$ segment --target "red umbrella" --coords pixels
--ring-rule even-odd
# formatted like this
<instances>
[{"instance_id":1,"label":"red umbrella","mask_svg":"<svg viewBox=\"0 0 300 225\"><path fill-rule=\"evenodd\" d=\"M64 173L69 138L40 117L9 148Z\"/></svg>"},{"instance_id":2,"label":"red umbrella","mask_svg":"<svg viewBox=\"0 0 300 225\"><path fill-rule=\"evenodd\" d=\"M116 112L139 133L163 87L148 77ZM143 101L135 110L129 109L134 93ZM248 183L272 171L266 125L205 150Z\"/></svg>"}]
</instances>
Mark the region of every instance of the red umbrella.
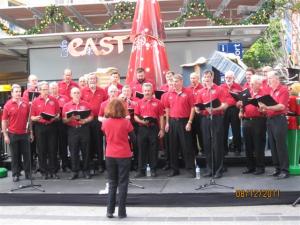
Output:
<instances>
[{"instance_id":1,"label":"red umbrella","mask_svg":"<svg viewBox=\"0 0 300 225\"><path fill-rule=\"evenodd\" d=\"M140 67L145 68L145 73L146 79L152 82L159 88L165 81L165 75L169 68L165 46L162 40L165 36L164 28L162 20L160 16L160 8L158 2L155 0L138 0L136 6L131 33L131 39L133 43L131 54L128 67L126 82L129 83L134 80L136 80L136 69Z\"/></svg>"}]
</instances>

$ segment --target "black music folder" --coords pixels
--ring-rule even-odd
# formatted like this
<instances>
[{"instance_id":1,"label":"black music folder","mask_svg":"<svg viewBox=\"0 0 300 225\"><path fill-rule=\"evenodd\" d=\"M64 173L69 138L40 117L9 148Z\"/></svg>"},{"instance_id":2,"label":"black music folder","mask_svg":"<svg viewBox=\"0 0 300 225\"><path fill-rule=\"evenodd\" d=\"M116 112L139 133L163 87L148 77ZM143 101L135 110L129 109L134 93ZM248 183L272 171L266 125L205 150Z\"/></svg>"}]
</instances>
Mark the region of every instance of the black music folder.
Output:
<instances>
[{"instance_id":1,"label":"black music folder","mask_svg":"<svg viewBox=\"0 0 300 225\"><path fill-rule=\"evenodd\" d=\"M155 98L160 100L162 95L166 92L161 90L157 90L153 93L155 94Z\"/></svg>"},{"instance_id":2,"label":"black music folder","mask_svg":"<svg viewBox=\"0 0 300 225\"><path fill-rule=\"evenodd\" d=\"M237 101L245 101L246 99L251 97L250 92L248 89L246 89L240 92L229 92L232 97Z\"/></svg>"},{"instance_id":3,"label":"black music folder","mask_svg":"<svg viewBox=\"0 0 300 225\"><path fill-rule=\"evenodd\" d=\"M30 101L39 96L40 94L40 92L33 92L29 91L28 94L29 101Z\"/></svg>"},{"instance_id":4,"label":"black music folder","mask_svg":"<svg viewBox=\"0 0 300 225\"><path fill-rule=\"evenodd\" d=\"M91 112L91 110L72 110L74 111L70 111L66 113L67 118L69 118L74 115L75 116L79 116L80 119L84 119L88 117L89 117L89 116Z\"/></svg>"},{"instance_id":5,"label":"black music folder","mask_svg":"<svg viewBox=\"0 0 300 225\"><path fill-rule=\"evenodd\" d=\"M266 105L267 106L273 106L279 104L269 95L264 95L264 96L257 98L257 101L262 103Z\"/></svg>"},{"instance_id":6,"label":"black music folder","mask_svg":"<svg viewBox=\"0 0 300 225\"><path fill-rule=\"evenodd\" d=\"M137 91L135 93L135 97L141 99L144 97L144 94L141 93Z\"/></svg>"},{"instance_id":7,"label":"black music folder","mask_svg":"<svg viewBox=\"0 0 300 225\"><path fill-rule=\"evenodd\" d=\"M247 104L251 104L257 107L259 107L259 104L258 103L260 102L266 105L267 106L273 106L279 104L269 95L265 95L257 98L250 98L247 100Z\"/></svg>"},{"instance_id":8,"label":"black music folder","mask_svg":"<svg viewBox=\"0 0 300 225\"><path fill-rule=\"evenodd\" d=\"M51 114L43 112L39 115L42 117L42 118L48 121L52 120L51 119L55 118L56 115Z\"/></svg>"},{"instance_id":9,"label":"black music folder","mask_svg":"<svg viewBox=\"0 0 300 225\"><path fill-rule=\"evenodd\" d=\"M200 109L198 110L205 110L205 109L210 107L215 108L219 108L217 107L221 106L221 103L219 99L217 98L211 101L212 102L204 103L199 103L194 105L198 108Z\"/></svg>"}]
</instances>

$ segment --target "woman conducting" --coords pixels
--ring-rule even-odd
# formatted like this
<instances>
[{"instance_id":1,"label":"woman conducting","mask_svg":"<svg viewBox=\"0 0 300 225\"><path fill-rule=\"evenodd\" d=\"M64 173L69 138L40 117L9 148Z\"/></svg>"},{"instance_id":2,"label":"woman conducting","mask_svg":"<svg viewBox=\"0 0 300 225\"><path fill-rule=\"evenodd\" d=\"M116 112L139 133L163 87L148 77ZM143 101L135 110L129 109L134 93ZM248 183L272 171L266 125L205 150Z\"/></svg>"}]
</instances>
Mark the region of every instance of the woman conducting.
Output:
<instances>
[{"instance_id":1,"label":"woman conducting","mask_svg":"<svg viewBox=\"0 0 300 225\"><path fill-rule=\"evenodd\" d=\"M107 119L103 121L102 125L102 129L105 134L107 143L106 150L106 167L108 176L109 188L108 199L107 212L106 216L109 218L113 218L113 215L115 210L116 196L117 188L119 188L119 200L118 217L123 218L127 217L126 210L126 201L128 189L129 177L129 172L130 170L132 153L129 144L128 136L130 137L131 141L135 142L136 138L133 129L133 127L128 119L125 119L126 113L127 115L123 102L117 99L113 99L108 105L105 110L105 116Z\"/></svg>"}]
</instances>

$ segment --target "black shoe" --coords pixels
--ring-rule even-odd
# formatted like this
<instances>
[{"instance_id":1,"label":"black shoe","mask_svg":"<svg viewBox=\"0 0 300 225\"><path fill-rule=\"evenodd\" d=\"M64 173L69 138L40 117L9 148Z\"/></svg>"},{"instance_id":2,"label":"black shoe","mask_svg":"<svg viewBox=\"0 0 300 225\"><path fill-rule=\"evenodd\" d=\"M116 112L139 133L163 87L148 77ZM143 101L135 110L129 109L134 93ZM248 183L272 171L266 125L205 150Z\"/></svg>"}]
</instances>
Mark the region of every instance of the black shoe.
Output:
<instances>
[{"instance_id":1,"label":"black shoe","mask_svg":"<svg viewBox=\"0 0 300 225\"><path fill-rule=\"evenodd\" d=\"M217 173L214 175L214 179L215 177L217 179L222 177L224 175L221 173Z\"/></svg>"},{"instance_id":2,"label":"black shoe","mask_svg":"<svg viewBox=\"0 0 300 225\"><path fill-rule=\"evenodd\" d=\"M55 173L56 174L51 174L51 178L52 177L55 179L60 179L60 177Z\"/></svg>"},{"instance_id":3,"label":"black shoe","mask_svg":"<svg viewBox=\"0 0 300 225\"><path fill-rule=\"evenodd\" d=\"M285 172L281 172L276 178L277 179L285 179L289 177L289 173Z\"/></svg>"},{"instance_id":4,"label":"black shoe","mask_svg":"<svg viewBox=\"0 0 300 225\"><path fill-rule=\"evenodd\" d=\"M195 178L196 176L195 170L191 169L192 170L188 170L188 177L191 178Z\"/></svg>"},{"instance_id":5,"label":"black shoe","mask_svg":"<svg viewBox=\"0 0 300 225\"><path fill-rule=\"evenodd\" d=\"M134 176L134 178L138 178L145 177L145 173L139 172Z\"/></svg>"},{"instance_id":6,"label":"black shoe","mask_svg":"<svg viewBox=\"0 0 300 225\"><path fill-rule=\"evenodd\" d=\"M91 179L91 177L90 173L85 173L84 175L85 179Z\"/></svg>"},{"instance_id":7,"label":"black shoe","mask_svg":"<svg viewBox=\"0 0 300 225\"><path fill-rule=\"evenodd\" d=\"M174 170L166 176L171 177L173 177L179 175L179 171L176 171Z\"/></svg>"},{"instance_id":8,"label":"black shoe","mask_svg":"<svg viewBox=\"0 0 300 225\"><path fill-rule=\"evenodd\" d=\"M239 151L235 151L234 154L236 156L240 156L241 154L241 152Z\"/></svg>"},{"instance_id":9,"label":"black shoe","mask_svg":"<svg viewBox=\"0 0 300 225\"><path fill-rule=\"evenodd\" d=\"M71 177L70 176L69 180L74 180L78 178L78 173L73 173Z\"/></svg>"},{"instance_id":10,"label":"black shoe","mask_svg":"<svg viewBox=\"0 0 300 225\"><path fill-rule=\"evenodd\" d=\"M256 175L260 175L265 173L265 170L263 169L256 169L254 173L252 174Z\"/></svg>"},{"instance_id":11,"label":"black shoe","mask_svg":"<svg viewBox=\"0 0 300 225\"><path fill-rule=\"evenodd\" d=\"M114 218L113 213L107 213L106 216L108 218Z\"/></svg>"},{"instance_id":12,"label":"black shoe","mask_svg":"<svg viewBox=\"0 0 300 225\"><path fill-rule=\"evenodd\" d=\"M151 171L151 177L156 177L157 175L156 171Z\"/></svg>"},{"instance_id":13,"label":"black shoe","mask_svg":"<svg viewBox=\"0 0 300 225\"><path fill-rule=\"evenodd\" d=\"M101 165L98 170L99 173L103 173L104 171L104 169Z\"/></svg>"},{"instance_id":14,"label":"black shoe","mask_svg":"<svg viewBox=\"0 0 300 225\"><path fill-rule=\"evenodd\" d=\"M119 214L118 216L120 219L128 217L127 216L127 214Z\"/></svg>"},{"instance_id":15,"label":"black shoe","mask_svg":"<svg viewBox=\"0 0 300 225\"><path fill-rule=\"evenodd\" d=\"M19 176L14 176L13 178L13 182L19 182Z\"/></svg>"},{"instance_id":16,"label":"black shoe","mask_svg":"<svg viewBox=\"0 0 300 225\"><path fill-rule=\"evenodd\" d=\"M279 170L275 170L275 171L268 175L271 176L277 177L280 173L280 171Z\"/></svg>"},{"instance_id":17,"label":"black shoe","mask_svg":"<svg viewBox=\"0 0 300 225\"><path fill-rule=\"evenodd\" d=\"M212 175L212 173L210 172L206 172L208 173L204 173L203 176L204 177L211 177Z\"/></svg>"},{"instance_id":18,"label":"black shoe","mask_svg":"<svg viewBox=\"0 0 300 225\"><path fill-rule=\"evenodd\" d=\"M243 174L248 174L256 172L255 171L255 169L250 169L248 168L241 173Z\"/></svg>"},{"instance_id":19,"label":"black shoe","mask_svg":"<svg viewBox=\"0 0 300 225\"><path fill-rule=\"evenodd\" d=\"M161 169L165 171L170 169L170 166L168 164L166 165Z\"/></svg>"}]
</instances>

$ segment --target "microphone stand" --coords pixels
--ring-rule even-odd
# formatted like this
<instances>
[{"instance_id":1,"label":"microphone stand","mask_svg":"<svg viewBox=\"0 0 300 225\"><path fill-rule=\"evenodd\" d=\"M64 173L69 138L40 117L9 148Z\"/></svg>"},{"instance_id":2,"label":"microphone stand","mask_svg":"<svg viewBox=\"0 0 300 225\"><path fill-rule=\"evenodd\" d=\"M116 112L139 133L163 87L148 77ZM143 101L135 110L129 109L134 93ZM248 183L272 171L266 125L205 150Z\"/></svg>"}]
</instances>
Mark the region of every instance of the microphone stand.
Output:
<instances>
[{"instance_id":1,"label":"microphone stand","mask_svg":"<svg viewBox=\"0 0 300 225\"><path fill-rule=\"evenodd\" d=\"M32 172L31 155L30 138L30 134L29 134L27 143L28 145L29 163L29 169L30 183L27 185L19 185L19 187L12 189L11 188L11 192L17 191L18 190L22 190L27 188L31 188L38 191L43 192L45 192L45 190L41 188L38 188L42 186L41 184L35 184L33 183ZM30 128L30 118L32 107L32 102L34 98L34 94L33 94L29 102L29 114L27 119L26 128L26 132L28 135Z\"/></svg>"},{"instance_id":2,"label":"microphone stand","mask_svg":"<svg viewBox=\"0 0 300 225\"><path fill-rule=\"evenodd\" d=\"M232 189L235 187L218 184L216 183L214 177L215 173L214 162L214 154L213 143L212 143L214 139L213 138L213 133L212 129L213 121L213 117L212 108L213 110L212 101L212 95L211 91L212 91L211 87L209 91L209 98L210 102L209 111L209 131L210 145L211 159L212 175L209 182L205 184L201 185L197 188L194 190L202 190L209 187L210 186L215 186L227 188Z\"/></svg>"},{"instance_id":3,"label":"microphone stand","mask_svg":"<svg viewBox=\"0 0 300 225\"><path fill-rule=\"evenodd\" d=\"M300 197L298 197L292 205L293 207L297 207L296 206L300 201Z\"/></svg>"}]
</instances>

